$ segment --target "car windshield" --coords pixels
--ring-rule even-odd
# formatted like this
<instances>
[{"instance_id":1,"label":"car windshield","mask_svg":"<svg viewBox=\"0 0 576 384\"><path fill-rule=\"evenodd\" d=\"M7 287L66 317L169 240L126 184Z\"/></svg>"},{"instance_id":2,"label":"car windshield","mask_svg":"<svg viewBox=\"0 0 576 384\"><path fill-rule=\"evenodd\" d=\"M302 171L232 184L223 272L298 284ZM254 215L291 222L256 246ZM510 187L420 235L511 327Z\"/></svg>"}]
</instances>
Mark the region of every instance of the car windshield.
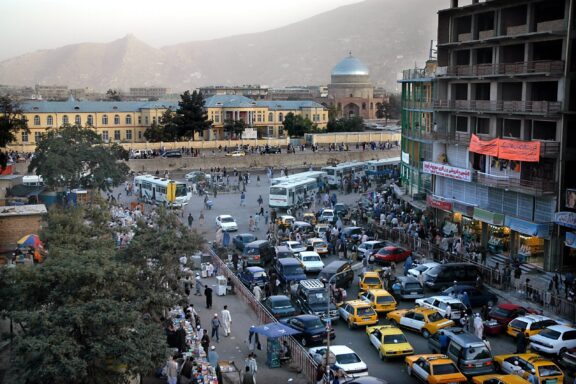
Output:
<instances>
[{"instance_id":1,"label":"car windshield","mask_svg":"<svg viewBox=\"0 0 576 384\"><path fill-rule=\"evenodd\" d=\"M385 335L384 338L384 344L406 343L407 341L404 335L403 334L400 334L396 335Z\"/></svg>"},{"instance_id":2,"label":"car windshield","mask_svg":"<svg viewBox=\"0 0 576 384\"><path fill-rule=\"evenodd\" d=\"M257 247L246 247L244 250L244 254L247 255L259 255L259 248Z\"/></svg>"},{"instance_id":3,"label":"car windshield","mask_svg":"<svg viewBox=\"0 0 576 384\"><path fill-rule=\"evenodd\" d=\"M429 322L436 322L441 320L444 319L440 313L436 312L434 312L430 314L429 313L428 318Z\"/></svg>"},{"instance_id":4,"label":"car windshield","mask_svg":"<svg viewBox=\"0 0 576 384\"><path fill-rule=\"evenodd\" d=\"M461 303L457 302L455 303L450 303L450 304L452 311L465 311L468 309Z\"/></svg>"},{"instance_id":5,"label":"car windshield","mask_svg":"<svg viewBox=\"0 0 576 384\"><path fill-rule=\"evenodd\" d=\"M448 364L441 364L433 365L433 374L436 375L444 375L457 373L459 372L455 365L450 363L446 363Z\"/></svg>"},{"instance_id":6,"label":"car windshield","mask_svg":"<svg viewBox=\"0 0 576 384\"><path fill-rule=\"evenodd\" d=\"M234 222L234 219L231 217L221 217L220 221L223 223L230 223Z\"/></svg>"},{"instance_id":7,"label":"car windshield","mask_svg":"<svg viewBox=\"0 0 576 384\"><path fill-rule=\"evenodd\" d=\"M550 364L551 365L546 365L538 367L538 372L540 377L543 377L558 376L562 374L562 372L557 366Z\"/></svg>"},{"instance_id":8,"label":"car windshield","mask_svg":"<svg viewBox=\"0 0 576 384\"><path fill-rule=\"evenodd\" d=\"M291 302L287 299L278 299L280 300L273 301L272 306L277 309L288 308L292 307L292 306Z\"/></svg>"},{"instance_id":9,"label":"car windshield","mask_svg":"<svg viewBox=\"0 0 576 384\"><path fill-rule=\"evenodd\" d=\"M342 354L336 355L336 360L338 364L352 364L361 362L360 358L354 353L344 353L346 354Z\"/></svg>"},{"instance_id":10,"label":"car windshield","mask_svg":"<svg viewBox=\"0 0 576 384\"><path fill-rule=\"evenodd\" d=\"M304 256L303 259L303 261L320 261L320 257L318 256Z\"/></svg>"},{"instance_id":11,"label":"car windshield","mask_svg":"<svg viewBox=\"0 0 576 384\"><path fill-rule=\"evenodd\" d=\"M427 270L428 268L427 266L421 265L415 268L415 270L419 272L422 272Z\"/></svg>"},{"instance_id":12,"label":"car windshield","mask_svg":"<svg viewBox=\"0 0 576 384\"><path fill-rule=\"evenodd\" d=\"M296 274L302 274L304 273L302 268L300 266L294 265L286 265L285 267L284 265L284 270L285 274L291 274L289 275Z\"/></svg>"},{"instance_id":13,"label":"car windshield","mask_svg":"<svg viewBox=\"0 0 576 384\"><path fill-rule=\"evenodd\" d=\"M270 190L269 195L281 195L285 196L286 194L287 189L282 187L270 187Z\"/></svg>"},{"instance_id":14,"label":"car windshield","mask_svg":"<svg viewBox=\"0 0 576 384\"><path fill-rule=\"evenodd\" d=\"M377 277L367 277L363 279L364 284L369 284L373 285L377 284L381 284L381 282L379 278Z\"/></svg>"},{"instance_id":15,"label":"car windshield","mask_svg":"<svg viewBox=\"0 0 576 384\"><path fill-rule=\"evenodd\" d=\"M187 190L187 186L184 184L179 183L177 184L176 185L176 196L178 197L183 196L187 196L188 191Z\"/></svg>"},{"instance_id":16,"label":"car windshield","mask_svg":"<svg viewBox=\"0 0 576 384\"><path fill-rule=\"evenodd\" d=\"M292 249L297 248L303 248L303 245L299 242L293 242L295 243L290 243L289 245Z\"/></svg>"},{"instance_id":17,"label":"car windshield","mask_svg":"<svg viewBox=\"0 0 576 384\"><path fill-rule=\"evenodd\" d=\"M496 307L492 312L492 315L497 317L508 318L512 316L513 312L512 310L508 310L500 307Z\"/></svg>"},{"instance_id":18,"label":"car windshield","mask_svg":"<svg viewBox=\"0 0 576 384\"><path fill-rule=\"evenodd\" d=\"M527 322L516 319L514 320L512 320L509 325L514 328L521 330L525 330L527 327Z\"/></svg>"},{"instance_id":19,"label":"car windshield","mask_svg":"<svg viewBox=\"0 0 576 384\"><path fill-rule=\"evenodd\" d=\"M323 322L318 318L313 318L305 322L305 325L307 329L317 329L322 328L325 326Z\"/></svg>"},{"instance_id":20,"label":"car windshield","mask_svg":"<svg viewBox=\"0 0 576 384\"><path fill-rule=\"evenodd\" d=\"M410 291L417 291L421 289L421 287L419 283L406 283L405 286L405 290Z\"/></svg>"},{"instance_id":21,"label":"car windshield","mask_svg":"<svg viewBox=\"0 0 576 384\"><path fill-rule=\"evenodd\" d=\"M466 351L465 358L467 360L474 360L487 359L491 358L491 356L490 352L486 346L486 345L482 344L482 345L478 344L468 348Z\"/></svg>"},{"instance_id":22,"label":"car windshield","mask_svg":"<svg viewBox=\"0 0 576 384\"><path fill-rule=\"evenodd\" d=\"M379 304L383 304L390 303L395 301L393 297L391 296L379 296L378 298L377 296L376 302Z\"/></svg>"},{"instance_id":23,"label":"car windshield","mask_svg":"<svg viewBox=\"0 0 576 384\"><path fill-rule=\"evenodd\" d=\"M314 304L326 304L327 301L325 293L323 291L320 291L309 294L308 299L309 303L313 305Z\"/></svg>"},{"instance_id":24,"label":"car windshield","mask_svg":"<svg viewBox=\"0 0 576 384\"><path fill-rule=\"evenodd\" d=\"M326 245L327 244L321 241L317 242L314 242L313 246L317 248L320 248L328 246Z\"/></svg>"},{"instance_id":25,"label":"car windshield","mask_svg":"<svg viewBox=\"0 0 576 384\"><path fill-rule=\"evenodd\" d=\"M539 334L540 336L551 339L556 340L558 340L561 335L561 333L557 331L549 329L543 329Z\"/></svg>"},{"instance_id":26,"label":"car windshield","mask_svg":"<svg viewBox=\"0 0 576 384\"><path fill-rule=\"evenodd\" d=\"M261 271L253 273L254 278L258 279L259 278L266 278L266 273L264 271Z\"/></svg>"},{"instance_id":27,"label":"car windshield","mask_svg":"<svg viewBox=\"0 0 576 384\"><path fill-rule=\"evenodd\" d=\"M370 307L364 307L362 308L358 308L357 312L358 314L358 316L370 316L375 314L374 310Z\"/></svg>"}]
</instances>

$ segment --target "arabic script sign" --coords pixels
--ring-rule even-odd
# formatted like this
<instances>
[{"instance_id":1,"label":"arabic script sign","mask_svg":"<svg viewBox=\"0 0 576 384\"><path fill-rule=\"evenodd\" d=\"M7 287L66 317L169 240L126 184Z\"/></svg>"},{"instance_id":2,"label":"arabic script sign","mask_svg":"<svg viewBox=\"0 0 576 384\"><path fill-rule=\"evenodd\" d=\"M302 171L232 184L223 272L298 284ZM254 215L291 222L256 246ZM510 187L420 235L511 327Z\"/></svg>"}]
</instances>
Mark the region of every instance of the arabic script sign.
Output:
<instances>
[{"instance_id":1,"label":"arabic script sign","mask_svg":"<svg viewBox=\"0 0 576 384\"><path fill-rule=\"evenodd\" d=\"M468 169L464 169L450 166L448 165L430 162L425 161L423 164L423 172L426 173L441 176L458 180L470 182L472 178L472 171Z\"/></svg>"}]
</instances>

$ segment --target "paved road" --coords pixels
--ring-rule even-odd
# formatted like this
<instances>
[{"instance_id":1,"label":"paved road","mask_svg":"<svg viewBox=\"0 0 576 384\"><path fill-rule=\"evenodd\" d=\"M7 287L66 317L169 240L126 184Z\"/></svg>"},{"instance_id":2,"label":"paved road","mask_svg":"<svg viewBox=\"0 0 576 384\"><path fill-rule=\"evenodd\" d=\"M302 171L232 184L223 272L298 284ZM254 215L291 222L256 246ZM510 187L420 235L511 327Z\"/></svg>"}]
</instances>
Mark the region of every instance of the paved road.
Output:
<instances>
[{"instance_id":1,"label":"paved road","mask_svg":"<svg viewBox=\"0 0 576 384\"><path fill-rule=\"evenodd\" d=\"M264 200L266 210L268 198L268 184L264 175L261 175L262 182L259 187L254 180L247 186L246 207L239 207L240 199L239 194L221 194L215 199L213 209L205 212L206 219L204 226L199 226L198 217L204 206L202 196L193 196L189 205L184 208L182 215L184 222L191 211L195 219L193 227L204 233L207 241L213 241L216 229L214 218L220 214L232 214L236 219L239 226L239 233L248 232L248 224L249 216L254 214L259 210L257 200L260 194ZM382 362L379 358L377 352L369 342L364 329L349 330L343 322L339 321L335 326L337 336L333 343L347 345L358 353L361 358L368 364L370 374L387 380L391 383L416 383L416 380L407 376L403 359ZM502 336L489 338L494 354L513 353L516 348L511 338L501 335ZM428 353L427 340L418 334L405 330L406 337L413 346L416 353ZM352 194L339 196L339 201L349 204L355 203L359 196ZM358 292L357 278L348 293L348 297L356 297ZM265 238L266 233L263 221L256 235L260 238ZM399 308L413 308L413 301L399 303ZM387 320L380 318L380 324L386 324ZM326 259L327 263L336 257ZM222 351L221 355L227 351Z\"/></svg>"}]
</instances>

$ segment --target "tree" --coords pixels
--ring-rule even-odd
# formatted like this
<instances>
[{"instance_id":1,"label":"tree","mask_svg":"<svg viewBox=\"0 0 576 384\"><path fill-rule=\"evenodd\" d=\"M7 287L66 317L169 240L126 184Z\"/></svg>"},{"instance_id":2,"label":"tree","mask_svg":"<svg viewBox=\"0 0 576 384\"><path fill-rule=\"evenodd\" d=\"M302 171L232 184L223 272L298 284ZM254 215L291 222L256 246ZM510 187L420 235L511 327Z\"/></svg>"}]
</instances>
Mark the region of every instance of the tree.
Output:
<instances>
[{"instance_id":1,"label":"tree","mask_svg":"<svg viewBox=\"0 0 576 384\"><path fill-rule=\"evenodd\" d=\"M8 154L3 149L9 144L16 141L16 134L19 132L24 132L29 133L29 131L26 118L24 117L23 112L17 102L16 102L8 96L0 96L0 170L5 167L8 161Z\"/></svg>"},{"instance_id":2,"label":"tree","mask_svg":"<svg viewBox=\"0 0 576 384\"><path fill-rule=\"evenodd\" d=\"M0 284L0 297L2 306L20 327L15 339L13 349L14 358L8 375L26 384L61 383L121 383L138 374L146 374L165 361L166 341L161 326L143 314L140 288L137 283L139 272L136 267L118 260L112 233L101 213L109 209L105 202L100 201L101 205L95 206L87 211L80 207L63 210L56 215L49 214L47 226L53 233L49 246L50 256L43 264L28 268L2 269L2 281L9 281L9 290L5 292L5 285ZM67 234L77 239L93 229L104 236L94 239L92 243L79 247L68 241L60 243L55 239L65 239ZM61 220L67 212L73 212L68 216L70 225L61 228Z\"/></svg>"},{"instance_id":3,"label":"tree","mask_svg":"<svg viewBox=\"0 0 576 384\"><path fill-rule=\"evenodd\" d=\"M242 134L245 128L245 124L244 120L237 120L227 119L224 123L224 131L236 136Z\"/></svg>"},{"instance_id":4,"label":"tree","mask_svg":"<svg viewBox=\"0 0 576 384\"><path fill-rule=\"evenodd\" d=\"M193 140L195 139L195 133L199 133L201 134L212 125L212 121L208 120L207 113L204 107L204 100L201 92L194 91L191 95L189 91L185 91L181 96L176 113L175 123L177 126L178 138L189 138Z\"/></svg>"},{"instance_id":5,"label":"tree","mask_svg":"<svg viewBox=\"0 0 576 384\"><path fill-rule=\"evenodd\" d=\"M361 117L356 116L349 118L343 118L329 121L327 125L327 132L360 132L364 131L364 123Z\"/></svg>"},{"instance_id":6,"label":"tree","mask_svg":"<svg viewBox=\"0 0 576 384\"><path fill-rule=\"evenodd\" d=\"M315 130L316 126L307 118L305 118L300 115L296 115L290 111L284 118L283 122L284 130L287 131L289 136L294 137L301 137L305 134Z\"/></svg>"},{"instance_id":7,"label":"tree","mask_svg":"<svg viewBox=\"0 0 576 384\"><path fill-rule=\"evenodd\" d=\"M106 98L111 101L121 101L121 96L118 90L108 89L108 90L106 93Z\"/></svg>"},{"instance_id":8,"label":"tree","mask_svg":"<svg viewBox=\"0 0 576 384\"><path fill-rule=\"evenodd\" d=\"M177 141L179 137L178 136L178 126L176 123L176 115L171 109L167 109L162 115L159 119L159 123L153 121L152 125L145 130L144 135L147 140L151 142L170 141Z\"/></svg>"},{"instance_id":9,"label":"tree","mask_svg":"<svg viewBox=\"0 0 576 384\"><path fill-rule=\"evenodd\" d=\"M380 102L376 104L376 118L381 119L385 117L387 111L386 110L384 103L380 103Z\"/></svg>"},{"instance_id":10,"label":"tree","mask_svg":"<svg viewBox=\"0 0 576 384\"><path fill-rule=\"evenodd\" d=\"M388 101L382 105L382 110L384 111L384 115L380 118L393 119L400 119L400 104L401 96L398 94L390 94L388 97Z\"/></svg>"},{"instance_id":11,"label":"tree","mask_svg":"<svg viewBox=\"0 0 576 384\"><path fill-rule=\"evenodd\" d=\"M46 185L55 190L73 189L74 188L97 189L107 191L125 181L130 168L122 160L128 160L128 152L117 144L104 144L100 136L92 129L73 126L67 126L51 130L44 135L44 139L37 144L36 153L29 166L28 170L42 176Z\"/></svg>"}]
</instances>

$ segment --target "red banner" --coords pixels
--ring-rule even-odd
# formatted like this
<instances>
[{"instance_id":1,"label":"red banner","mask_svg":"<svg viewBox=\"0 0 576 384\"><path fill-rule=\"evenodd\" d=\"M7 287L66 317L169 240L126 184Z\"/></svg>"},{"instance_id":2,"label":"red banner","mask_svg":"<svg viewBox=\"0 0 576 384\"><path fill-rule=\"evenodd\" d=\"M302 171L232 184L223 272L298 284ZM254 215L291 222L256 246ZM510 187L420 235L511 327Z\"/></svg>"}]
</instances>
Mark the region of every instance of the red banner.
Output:
<instances>
[{"instance_id":1,"label":"red banner","mask_svg":"<svg viewBox=\"0 0 576 384\"><path fill-rule=\"evenodd\" d=\"M539 160L541 141L525 141L502 139L494 139L487 141L480 140L476 135L472 135L469 147L469 151L472 152L500 158L501 159L519 161L538 162Z\"/></svg>"},{"instance_id":2,"label":"red banner","mask_svg":"<svg viewBox=\"0 0 576 384\"><path fill-rule=\"evenodd\" d=\"M499 139L498 148L498 157L502 159L518 161L537 162L539 161L540 147L541 143L538 141L522 141Z\"/></svg>"},{"instance_id":3,"label":"red banner","mask_svg":"<svg viewBox=\"0 0 576 384\"><path fill-rule=\"evenodd\" d=\"M431 207L441 209L447 211L451 211L452 209L452 203L435 198L431 195L427 195L427 205Z\"/></svg>"},{"instance_id":4,"label":"red banner","mask_svg":"<svg viewBox=\"0 0 576 384\"><path fill-rule=\"evenodd\" d=\"M477 136L473 134L470 141L469 150L471 152L482 154L490 156L497 157L498 155L498 143L499 139L495 139L487 141L480 140Z\"/></svg>"}]
</instances>

